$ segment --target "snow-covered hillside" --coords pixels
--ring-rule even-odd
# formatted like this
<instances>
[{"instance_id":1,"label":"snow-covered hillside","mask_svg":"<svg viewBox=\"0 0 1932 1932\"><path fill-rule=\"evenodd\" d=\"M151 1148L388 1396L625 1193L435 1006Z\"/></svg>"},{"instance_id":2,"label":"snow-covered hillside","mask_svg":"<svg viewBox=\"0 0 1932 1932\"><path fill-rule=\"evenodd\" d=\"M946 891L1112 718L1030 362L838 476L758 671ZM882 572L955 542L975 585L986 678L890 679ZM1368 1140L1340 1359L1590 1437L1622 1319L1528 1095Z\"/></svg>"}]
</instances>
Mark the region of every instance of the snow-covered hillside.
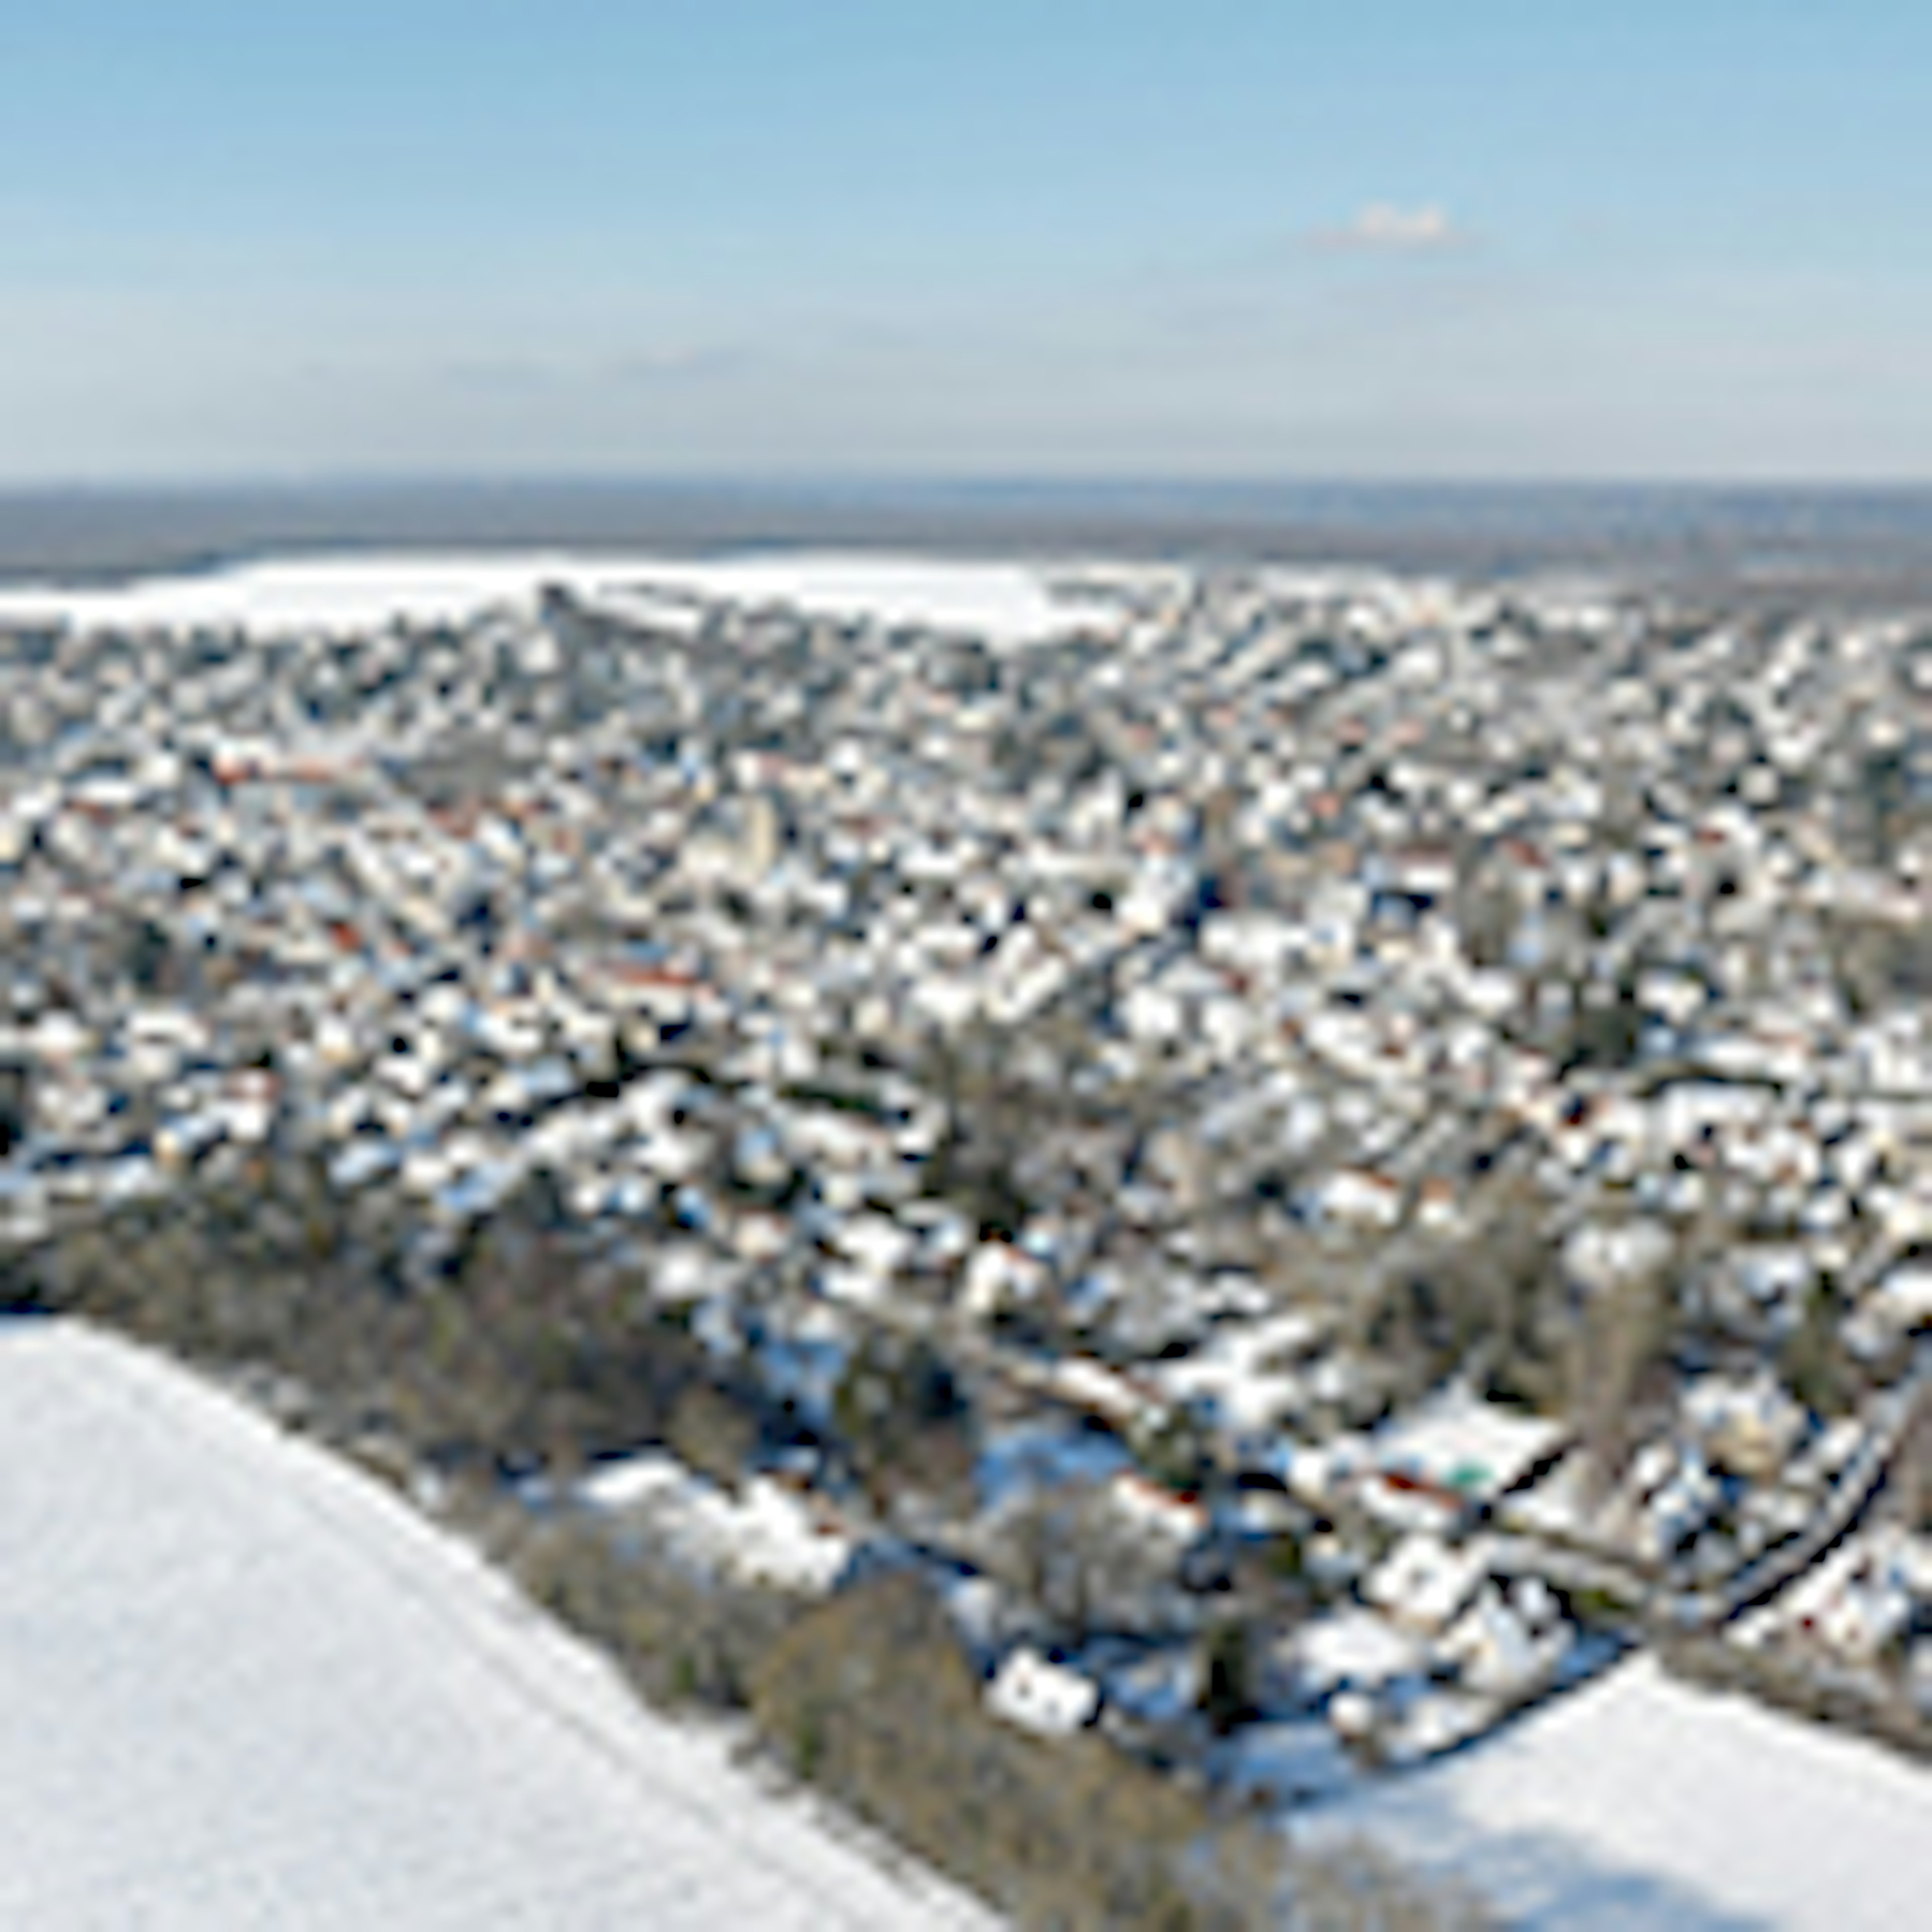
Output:
<instances>
[{"instance_id":1,"label":"snow-covered hillside","mask_svg":"<svg viewBox=\"0 0 1932 1932\"><path fill-rule=\"evenodd\" d=\"M597 1932L603 1928L914 1928L985 1923L975 1908L934 1886L903 1881L731 1765L722 1737L667 1724L636 1706L609 1670L532 1611L482 1563L373 1483L166 1364L77 1324L0 1325L0 1924L50 1932L410 1928L410 1932Z\"/></svg>"},{"instance_id":2,"label":"snow-covered hillside","mask_svg":"<svg viewBox=\"0 0 1932 1932\"><path fill-rule=\"evenodd\" d=\"M1422 1873L1453 1870L1468 1879L1514 1922L1574 1932L1666 1928L1667 1932L1738 1932L1749 1926L1811 1932L1884 1932L1926 1923L1932 1888L1932 1774L1859 1738L1832 1732L1666 1677L1652 1658L1637 1657L1598 1683L1528 1718L1514 1730L1412 1775L1372 1784L1322 1814L1312 1839L1360 1832L1382 1842Z\"/></svg>"}]
</instances>

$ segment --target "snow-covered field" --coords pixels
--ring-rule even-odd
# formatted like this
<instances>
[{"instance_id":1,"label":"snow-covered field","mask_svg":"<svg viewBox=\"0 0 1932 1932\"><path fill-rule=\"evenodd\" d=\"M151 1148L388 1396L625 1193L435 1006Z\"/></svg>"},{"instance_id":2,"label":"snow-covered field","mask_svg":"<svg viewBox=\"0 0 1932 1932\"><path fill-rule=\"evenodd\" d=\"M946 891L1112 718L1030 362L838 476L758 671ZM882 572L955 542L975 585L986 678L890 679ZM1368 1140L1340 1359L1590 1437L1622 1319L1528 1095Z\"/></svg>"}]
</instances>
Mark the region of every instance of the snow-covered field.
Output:
<instances>
[{"instance_id":1,"label":"snow-covered field","mask_svg":"<svg viewBox=\"0 0 1932 1932\"><path fill-rule=\"evenodd\" d=\"M601 1928L916 1928L986 1923L975 1907L928 1882L904 1880L733 1766L721 1736L668 1724L637 1707L608 1669L532 1611L478 1560L368 1480L159 1359L76 1324L0 1324L0 1924L44 1932L410 1928L410 1932L601 1932Z\"/></svg>"},{"instance_id":2,"label":"snow-covered field","mask_svg":"<svg viewBox=\"0 0 1932 1932\"><path fill-rule=\"evenodd\" d=\"M1641 1656L1489 1742L1408 1777L1369 1785L1318 1816L1310 1838L1360 1833L1379 1840L1423 1871L1452 1870L1471 1880L1514 1922L1547 1928L1735 1932L1744 1927L1796 1928L1798 1932L1892 1932L1932 1924L1932 1774L1861 1740L1798 1722L1744 1700L1685 1686Z\"/></svg>"},{"instance_id":3,"label":"snow-covered field","mask_svg":"<svg viewBox=\"0 0 1932 1932\"><path fill-rule=\"evenodd\" d=\"M1042 638L1097 621L1095 606L1055 597L1043 572L1022 564L827 554L770 554L698 562L542 553L464 555L362 555L261 562L202 574L157 578L101 589L33 586L0 587L0 622L64 621L83 627L233 626L262 634L313 628L348 629L404 616L421 621L455 620L494 604L527 605L544 584L563 584L587 596L620 599L652 588L754 604L783 604L812 614L873 617L886 624L921 622L1012 644Z\"/></svg>"}]
</instances>

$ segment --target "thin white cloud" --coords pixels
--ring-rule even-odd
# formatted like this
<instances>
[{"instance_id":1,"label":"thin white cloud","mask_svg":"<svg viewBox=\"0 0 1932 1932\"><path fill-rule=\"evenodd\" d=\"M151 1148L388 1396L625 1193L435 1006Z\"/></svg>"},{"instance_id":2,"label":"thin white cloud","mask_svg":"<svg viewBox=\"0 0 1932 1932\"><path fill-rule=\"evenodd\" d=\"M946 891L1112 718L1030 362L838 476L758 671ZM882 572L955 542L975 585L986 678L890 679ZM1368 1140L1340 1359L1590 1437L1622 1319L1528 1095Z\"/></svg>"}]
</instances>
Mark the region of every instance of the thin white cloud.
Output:
<instances>
[{"instance_id":1,"label":"thin white cloud","mask_svg":"<svg viewBox=\"0 0 1932 1932\"><path fill-rule=\"evenodd\" d=\"M633 384L661 382L680 378L708 375L737 368L749 358L745 350L728 344L674 343L646 346L631 352L611 364L608 372L618 382Z\"/></svg>"},{"instance_id":2,"label":"thin white cloud","mask_svg":"<svg viewBox=\"0 0 1932 1932\"><path fill-rule=\"evenodd\" d=\"M676 344L645 345L608 358L572 352L555 354L484 354L450 358L436 364L436 373L446 384L472 392L507 394L648 385L665 386L736 368L745 360L742 350L724 344Z\"/></svg>"},{"instance_id":3,"label":"thin white cloud","mask_svg":"<svg viewBox=\"0 0 1932 1932\"><path fill-rule=\"evenodd\" d=\"M1432 203L1407 206L1378 202L1364 206L1345 226L1318 232L1313 238L1318 245L1331 250L1410 254L1433 252L1466 246L1470 238L1443 207Z\"/></svg>"}]
</instances>

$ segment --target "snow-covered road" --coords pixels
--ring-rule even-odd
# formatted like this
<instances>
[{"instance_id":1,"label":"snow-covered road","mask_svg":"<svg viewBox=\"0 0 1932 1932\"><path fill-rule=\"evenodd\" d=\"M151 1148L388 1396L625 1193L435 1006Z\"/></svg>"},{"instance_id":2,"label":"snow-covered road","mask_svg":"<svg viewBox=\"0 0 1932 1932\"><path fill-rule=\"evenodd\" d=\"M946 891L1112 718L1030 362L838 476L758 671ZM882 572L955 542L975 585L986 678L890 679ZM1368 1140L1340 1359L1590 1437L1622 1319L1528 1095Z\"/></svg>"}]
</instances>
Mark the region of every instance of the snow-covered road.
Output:
<instances>
[{"instance_id":1,"label":"snow-covered road","mask_svg":"<svg viewBox=\"0 0 1932 1932\"><path fill-rule=\"evenodd\" d=\"M374 1483L166 1363L88 1328L63 1322L0 1324L0 1924L43 1932L410 1928L411 1932L601 1932L601 1928L920 1927L986 1923L973 1906L928 1883L914 1888L733 1766L722 1736L664 1722L636 1706L606 1667L530 1610L498 1576Z\"/></svg>"}]
</instances>

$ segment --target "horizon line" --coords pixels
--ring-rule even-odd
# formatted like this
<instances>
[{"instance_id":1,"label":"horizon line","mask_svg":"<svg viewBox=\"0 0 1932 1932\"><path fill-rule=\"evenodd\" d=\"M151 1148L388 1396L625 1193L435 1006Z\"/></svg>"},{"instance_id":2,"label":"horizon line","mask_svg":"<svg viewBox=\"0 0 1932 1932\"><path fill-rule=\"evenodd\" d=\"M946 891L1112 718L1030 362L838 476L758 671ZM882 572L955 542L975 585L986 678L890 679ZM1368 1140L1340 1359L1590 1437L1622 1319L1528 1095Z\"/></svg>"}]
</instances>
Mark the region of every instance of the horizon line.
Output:
<instances>
[{"instance_id":1,"label":"horizon line","mask_svg":"<svg viewBox=\"0 0 1932 1932\"><path fill-rule=\"evenodd\" d=\"M1634 472L1600 476L1569 472L1481 473L1268 472L1126 472L786 470L730 471L537 470L500 472L433 469L390 472L349 470L0 477L0 498L357 493L673 490L692 492L853 494L879 490L1124 494L1165 490L1183 494L1324 492L1336 494L1516 493L1780 495L1932 495L1932 468L1920 477L1861 473L1766 475L1714 472L1686 475Z\"/></svg>"}]
</instances>

